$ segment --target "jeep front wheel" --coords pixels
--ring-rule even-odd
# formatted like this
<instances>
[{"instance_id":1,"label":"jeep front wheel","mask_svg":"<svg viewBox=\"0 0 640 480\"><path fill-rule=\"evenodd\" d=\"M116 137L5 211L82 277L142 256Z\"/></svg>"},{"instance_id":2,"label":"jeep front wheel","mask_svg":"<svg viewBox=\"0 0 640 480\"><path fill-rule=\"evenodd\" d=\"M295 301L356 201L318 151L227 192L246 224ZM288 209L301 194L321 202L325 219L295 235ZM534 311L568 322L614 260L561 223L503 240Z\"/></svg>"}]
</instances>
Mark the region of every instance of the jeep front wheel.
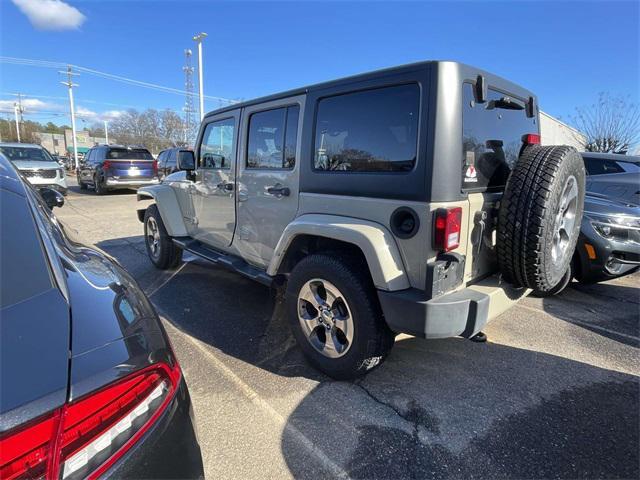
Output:
<instances>
[{"instance_id":1,"label":"jeep front wheel","mask_svg":"<svg viewBox=\"0 0 640 480\"><path fill-rule=\"evenodd\" d=\"M144 230L145 244L149 258L156 267L160 269L167 269L176 267L182 261L182 250L174 244L167 232L156 205L151 205L145 210L144 225Z\"/></svg>"},{"instance_id":2,"label":"jeep front wheel","mask_svg":"<svg viewBox=\"0 0 640 480\"><path fill-rule=\"evenodd\" d=\"M307 359L317 368L333 378L343 380L355 378L364 374L384 361L394 343L394 335L384 321L371 279L365 265L339 254L315 254L305 258L296 265L288 280L286 298L288 315L294 335Z\"/></svg>"}]
</instances>

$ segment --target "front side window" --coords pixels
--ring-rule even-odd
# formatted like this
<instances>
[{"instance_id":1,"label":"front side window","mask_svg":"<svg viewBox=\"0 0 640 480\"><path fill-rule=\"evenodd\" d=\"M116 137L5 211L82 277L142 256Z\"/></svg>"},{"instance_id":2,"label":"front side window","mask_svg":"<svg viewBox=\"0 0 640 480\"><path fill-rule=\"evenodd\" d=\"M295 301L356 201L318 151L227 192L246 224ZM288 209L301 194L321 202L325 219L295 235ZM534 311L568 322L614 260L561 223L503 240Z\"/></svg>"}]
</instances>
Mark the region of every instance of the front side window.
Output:
<instances>
[{"instance_id":1,"label":"front side window","mask_svg":"<svg viewBox=\"0 0 640 480\"><path fill-rule=\"evenodd\" d=\"M247 155L247 168L271 168L280 169L285 168L290 169L295 166L295 155L299 109L298 105L255 113L250 116Z\"/></svg>"},{"instance_id":2,"label":"front side window","mask_svg":"<svg viewBox=\"0 0 640 480\"><path fill-rule=\"evenodd\" d=\"M233 143L235 126L235 122L234 118L228 118L207 124L202 139L199 151L198 165L202 168L230 169L232 161Z\"/></svg>"},{"instance_id":3,"label":"front side window","mask_svg":"<svg viewBox=\"0 0 640 480\"><path fill-rule=\"evenodd\" d=\"M416 162L417 150L418 121L420 104L420 90L417 84L409 84L363 91L326 98L319 100L316 117L314 169L322 171L383 172L407 172L412 170Z\"/></svg>"},{"instance_id":4,"label":"front side window","mask_svg":"<svg viewBox=\"0 0 640 480\"><path fill-rule=\"evenodd\" d=\"M486 103L478 103L475 99L473 85L466 82L463 86L463 148L462 171L462 186L465 191L503 188L511 169L517 160L522 146L522 136L529 133L539 133L536 118L527 117L524 102L518 99L493 89L489 89Z\"/></svg>"}]
</instances>

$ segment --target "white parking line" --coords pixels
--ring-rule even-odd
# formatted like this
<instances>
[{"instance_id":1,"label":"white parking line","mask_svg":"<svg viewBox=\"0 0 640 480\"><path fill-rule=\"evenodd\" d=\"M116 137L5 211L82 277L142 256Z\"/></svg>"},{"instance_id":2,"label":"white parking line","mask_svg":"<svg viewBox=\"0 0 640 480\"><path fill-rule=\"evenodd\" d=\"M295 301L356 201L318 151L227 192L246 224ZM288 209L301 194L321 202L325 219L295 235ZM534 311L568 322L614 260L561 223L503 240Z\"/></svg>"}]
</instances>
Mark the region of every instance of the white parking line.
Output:
<instances>
[{"instance_id":1,"label":"white parking line","mask_svg":"<svg viewBox=\"0 0 640 480\"><path fill-rule=\"evenodd\" d=\"M582 321L573 319L568 320L562 319L562 320L572 324L589 328L607 333L635 341L640 342L640 337L635 336L623 333L587 322ZM526 309L537 313L541 313L555 319L559 318L543 310L529 306L523 305L519 303L515 307Z\"/></svg>"},{"instance_id":2,"label":"white parking line","mask_svg":"<svg viewBox=\"0 0 640 480\"><path fill-rule=\"evenodd\" d=\"M145 294L149 297L153 296L157 291L158 291L162 288L180 272L188 263L189 262L184 262L181 266L168 277L162 281L160 285L154 288L148 293ZM152 284L150 288L154 286Z\"/></svg>"},{"instance_id":3,"label":"white parking line","mask_svg":"<svg viewBox=\"0 0 640 480\"><path fill-rule=\"evenodd\" d=\"M349 479L348 473L344 470L332 460L316 445L299 430L290 423L252 388L239 377L225 364L219 359L201 342L189 335L183 332L162 314L161 316L167 326L168 325L186 338L199 350L206 356L223 375L239 389L241 393L255 405L262 410L282 429L287 433L293 436L297 443L302 446L312 455L331 473L333 477L344 479Z\"/></svg>"}]
</instances>

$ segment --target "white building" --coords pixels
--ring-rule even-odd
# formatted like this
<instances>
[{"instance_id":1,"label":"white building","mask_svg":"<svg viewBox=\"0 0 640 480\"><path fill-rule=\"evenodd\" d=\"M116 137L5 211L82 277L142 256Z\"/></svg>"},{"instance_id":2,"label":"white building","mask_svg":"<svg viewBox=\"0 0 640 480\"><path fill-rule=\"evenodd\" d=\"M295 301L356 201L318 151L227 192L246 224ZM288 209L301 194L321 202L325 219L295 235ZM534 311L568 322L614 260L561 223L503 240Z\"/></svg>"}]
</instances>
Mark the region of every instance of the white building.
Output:
<instances>
[{"instance_id":1,"label":"white building","mask_svg":"<svg viewBox=\"0 0 640 480\"><path fill-rule=\"evenodd\" d=\"M573 146L579 151L584 151L584 146L586 142L586 138L584 134L572 127L545 113L540 110L540 125L541 141L542 145L566 145Z\"/></svg>"}]
</instances>

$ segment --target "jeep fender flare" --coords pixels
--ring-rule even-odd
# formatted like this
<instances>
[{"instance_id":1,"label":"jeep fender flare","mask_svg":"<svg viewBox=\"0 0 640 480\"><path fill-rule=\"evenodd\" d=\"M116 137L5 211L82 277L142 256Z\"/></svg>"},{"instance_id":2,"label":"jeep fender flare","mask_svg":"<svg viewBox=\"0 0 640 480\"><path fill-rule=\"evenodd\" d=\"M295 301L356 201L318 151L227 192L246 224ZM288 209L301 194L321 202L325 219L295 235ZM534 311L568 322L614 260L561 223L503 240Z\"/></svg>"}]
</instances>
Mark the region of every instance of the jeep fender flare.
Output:
<instances>
[{"instance_id":1,"label":"jeep fender flare","mask_svg":"<svg viewBox=\"0 0 640 480\"><path fill-rule=\"evenodd\" d=\"M297 218L286 227L276 247L271 261L267 269L267 275L276 275L289 247L298 235L308 235L328 238L343 241L357 246L363 253L369 268L373 282L376 288L388 291L402 290L410 288L410 284L406 274L400 253L394 238L387 228L377 223L350 217L321 214L306 214Z\"/></svg>"},{"instance_id":2,"label":"jeep fender flare","mask_svg":"<svg viewBox=\"0 0 640 480\"><path fill-rule=\"evenodd\" d=\"M153 200L157 206L159 212L168 234L173 237L180 237L188 235L174 189L167 185L160 184L142 187L137 190L137 201ZM139 219L143 222L144 216L144 212L148 205L145 205L145 207L137 210Z\"/></svg>"}]
</instances>

